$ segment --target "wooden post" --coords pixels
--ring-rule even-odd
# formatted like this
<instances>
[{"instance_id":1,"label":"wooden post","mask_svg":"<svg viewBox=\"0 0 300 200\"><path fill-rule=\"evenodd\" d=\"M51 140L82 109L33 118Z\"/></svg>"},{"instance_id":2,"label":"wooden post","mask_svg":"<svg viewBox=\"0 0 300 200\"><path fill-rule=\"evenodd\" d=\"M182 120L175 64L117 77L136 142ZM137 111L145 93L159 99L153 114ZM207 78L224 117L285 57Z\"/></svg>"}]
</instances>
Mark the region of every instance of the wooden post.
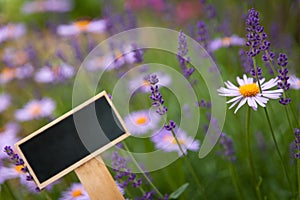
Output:
<instances>
[{"instance_id":1,"label":"wooden post","mask_svg":"<svg viewBox=\"0 0 300 200\"><path fill-rule=\"evenodd\" d=\"M75 169L75 173L76 173L80 181L87 192L91 200L124 200L124 198L120 192L116 184L102 159L98 156L94 158L93 158L79 167Z\"/></svg>"}]
</instances>

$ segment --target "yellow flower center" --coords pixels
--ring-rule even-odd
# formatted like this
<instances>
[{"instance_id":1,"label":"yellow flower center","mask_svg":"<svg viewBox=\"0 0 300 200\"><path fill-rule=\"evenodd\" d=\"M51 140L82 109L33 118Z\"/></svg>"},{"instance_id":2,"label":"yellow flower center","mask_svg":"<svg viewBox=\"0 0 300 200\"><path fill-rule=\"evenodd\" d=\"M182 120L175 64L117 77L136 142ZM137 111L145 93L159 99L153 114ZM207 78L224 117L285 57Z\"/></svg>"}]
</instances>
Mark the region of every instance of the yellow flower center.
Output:
<instances>
[{"instance_id":1,"label":"yellow flower center","mask_svg":"<svg viewBox=\"0 0 300 200\"><path fill-rule=\"evenodd\" d=\"M56 65L54 66L52 66L52 70L55 75L59 75L61 71L61 70L60 66Z\"/></svg>"},{"instance_id":2,"label":"yellow flower center","mask_svg":"<svg viewBox=\"0 0 300 200\"><path fill-rule=\"evenodd\" d=\"M78 197L83 195L82 190L81 189L77 189L73 191L72 192L72 197Z\"/></svg>"},{"instance_id":3,"label":"yellow flower center","mask_svg":"<svg viewBox=\"0 0 300 200\"><path fill-rule=\"evenodd\" d=\"M147 80L143 80L143 86L149 86L150 84L151 83Z\"/></svg>"},{"instance_id":4,"label":"yellow flower center","mask_svg":"<svg viewBox=\"0 0 300 200\"><path fill-rule=\"evenodd\" d=\"M297 84L300 85L300 81L298 81Z\"/></svg>"},{"instance_id":5,"label":"yellow flower center","mask_svg":"<svg viewBox=\"0 0 300 200\"><path fill-rule=\"evenodd\" d=\"M260 91L259 92L259 87L254 83L250 83L252 84L246 84L242 86L239 87L239 92L245 97L249 97L256 96Z\"/></svg>"},{"instance_id":6,"label":"yellow flower center","mask_svg":"<svg viewBox=\"0 0 300 200\"><path fill-rule=\"evenodd\" d=\"M115 54L115 58L116 60L122 58L123 57L123 53L119 51L118 50Z\"/></svg>"},{"instance_id":7,"label":"yellow flower center","mask_svg":"<svg viewBox=\"0 0 300 200\"><path fill-rule=\"evenodd\" d=\"M165 142L173 144L177 144L177 143L174 137L170 135L165 135L163 139ZM184 140L182 140L178 139L179 144L182 145L185 143Z\"/></svg>"},{"instance_id":8,"label":"yellow flower center","mask_svg":"<svg viewBox=\"0 0 300 200\"><path fill-rule=\"evenodd\" d=\"M142 116L136 119L136 123L139 125L141 125L145 124L148 120L146 116Z\"/></svg>"},{"instance_id":9,"label":"yellow flower center","mask_svg":"<svg viewBox=\"0 0 300 200\"><path fill-rule=\"evenodd\" d=\"M20 173L24 173L22 171L23 166L22 165L19 165L15 166L15 168L16 172Z\"/></svg>"},{"instance_id":10,"label":"yellow flower center","mask_svg":"<svg viewBox=\"0 0 300 200\"><path fill-rule=\"evenodd\" d=\"M223 46L229 46L231 43L231 38L230 37L226 37L222 39L222 42Z\"/></svg>"},{"instance_id":11,"label":"yellow flower center","mask_svg":"<svg viewBox=\"0 0 300 200\"><path fill-rule=\"evenodd\" d=\"M87 29L87 27L90 23L90 21L88 20L79 20L81 21L74 22L74 25L78 28L83 31Z\"/></svg>"},{"instance_id":12,"label":"yellow flower center","mask_svg":"<svg viewBox=\"0 0 300 200\"><path fill-rule=\"evenodd\" d=\"M40 105L39 104L35 104L33 105L29 108L29 112L30 112L32 116L38 116L41 112L42 110Z\"/></svg>"},{"instance_id":13,"label":"yellow flower center","mask_svg":"<svg viewBox=\"0 0 300 200\"><path fill-rule=\"evenodd\" d=\"M6 79L12 79L14 77L15 73L15 69L7 67L3 69L1 75L2 73L2 76Z\"/></svg>"}]
</instances>

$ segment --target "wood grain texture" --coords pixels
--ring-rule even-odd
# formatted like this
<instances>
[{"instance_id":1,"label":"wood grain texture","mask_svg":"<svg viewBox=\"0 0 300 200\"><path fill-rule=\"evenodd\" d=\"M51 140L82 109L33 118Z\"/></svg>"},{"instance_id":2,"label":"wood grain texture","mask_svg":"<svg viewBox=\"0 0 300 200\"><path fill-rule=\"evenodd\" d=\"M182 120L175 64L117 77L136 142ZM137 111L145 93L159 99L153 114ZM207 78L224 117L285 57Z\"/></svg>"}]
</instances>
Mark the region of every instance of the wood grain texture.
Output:
<instances>
[{"instance_id":1,"label":"wood grain texture","mask_svg":"<svg viewBox=\"0 0 300 200\"><path fill-rule=\"evenodd\" d=\"M102 159L98 156L94 158L93 158L87 162L76 169L75 168L75 173L76 173L80 181L87 192L91 200L124 200L124 198L120 192L116 184Z\"/></svg>"}]
</instances>

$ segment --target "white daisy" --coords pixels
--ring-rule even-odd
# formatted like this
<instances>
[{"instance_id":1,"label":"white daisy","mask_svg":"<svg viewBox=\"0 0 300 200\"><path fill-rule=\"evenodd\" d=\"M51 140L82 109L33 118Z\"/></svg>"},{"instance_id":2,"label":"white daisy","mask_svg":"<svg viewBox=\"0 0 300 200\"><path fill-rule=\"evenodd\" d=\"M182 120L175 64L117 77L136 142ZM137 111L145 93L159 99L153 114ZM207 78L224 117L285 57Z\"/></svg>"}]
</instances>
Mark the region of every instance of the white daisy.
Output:
<instances>
[{"instance_id":1,"label":"white daisy","mask_svg":"<svg viewBox=\"0 0 300 200\"><path fill-rule=\"evenodd\" d=\"M65 63L63 63L59 65L54 65L50 67L48 66L42 67L35 75L35 81L43 83L56 83L61 82L69 78L73 77L75 73L75 69L71 66Z\"/></svg>"},{"instance_id":2,"label":"white daisy","mask_svg":"<svg viewBox=\"0 0 300 200\"><path fill-rule=\"evenodd\" d=\"M113 51L107 54L103 55L99 55L95 56L87 61L85 65L86 69L90 71L102 70L106 70L110 71L111 70L120 68L123 65L127 63L128 64L132 64L136 62L137 62L136 55L132 46L133 45L124 45L122 48L113 50ZM138 50L140 54L144 53L140 50Z\"/></svg>"},{"instance_id":3,"label":"white daisy","mask_svg":"<svg viewBox=\"0 0 300 200\"><path fill-rule=\"evenodd\" d=\"M35 99L33 100L32 100L26 104L23 108L20 109L15 112L15 118L19 121L27 121L35 119L38 119L51 116L52 115L56 105L54 101L52 99L48 98L44 98L40 100Z\"/></svg>"},{"instance_id":4,"label":"white daisy","mask_svg":"<svg viewBox=\"0 0 300 200\"><path fill-rule=\"evenodd\" d=\"M128 84L130 91L135 91L138 89L142 92L146 93L150 93L151 91L150 86L151 86L149 82L145 77L146 76L139 76L129 81ZM162 86L166 86L170 85L171 81L171 77L168 75L161 72L155 72L155 73L159 79L158 87L159 85L159 88L162 84Z\"/></svg>"},{"instance_id":5,"label":"white daisy","mask_svg":"<svg viewBox=\"0 0 300 200\"><path fill-rule=\"evenodd\" d=\"M25 2L22 8L22 12L28 14L36 13L51 12L67 12L71 10L72 8L72 2L68 0L37 0L39 1L35 1Z\"/></svg>"},{"instance_id":6,"label":"white daisy","mask_svg":"<svg viewBox=\"0 0 300 200\"><path fill-rule=\"evenodd\" d=\"M171 132L172 131L168 131L164 128L160 130L155 132L151 138L152 142L154 142L156 149L160 149L164 151L169 152L177 151L177 152L180 157L182 153L174 137ZM178 128L177 127L174 131L176 135L178 141L184 153L186 154L188 149L189 150L194 151L198 151L200 146L200 142L197 140L195 140L191 137L184 131Z\"/></svg>"},{"instance_id":7,"label":"white daisy","mask_svg":"<svg viewBox=\"0 0 300 200\"><path fill-rule=\"evenodd\" d=\"M20 24L9 24L5 26L0 27L0 43L1 43L7 40L16 39L20 38L22 36L26 33L26 28L24 24L18 23Z\"/></svg>"},{"instance_id":8,"label":"white daisy","mask_svg":"<svg viewBox=\"0 0 300 200\"><path fill-rule=\"evenodd\" d=\"M226 102L228 103L232 103L232 105L228 108L230 109L236 105L238 103L239 103L237 107L234 112L236 114L237 110L247 102L249 106L253 108L255 110L257 110L258 105L265 107L267 102L271 99L277 99L281 96L283 91L282 89L270 90L269 89L275 86L277 86L278 78L274 78L265 83L265 79L260 79L261 88L261 92L257 82L254 82L253 78L249 78L244 74L242 79L238 78L237 76L237 81L239 85L239 87L236 86L229 81L225 82L225 84L227 88L221 87L221 88L217 90L221 96L224 96L235 97L230 100Z\"/></svg>"},{"instance_id":9,"label":"white daisy","mask_svg":"<svg viewBox=\"0 0 300 200\"><path fill-rule=\"evenodd\" d=\"M245 42L244 38L241 38L235 35L233 35L229 37L219 38L212 40L208 45L208 50L212 52L218 50L219 48L233 46L242 46L246 43Z\"/></svg>"},{"instance_id":10,"label":"white daisy","mask_svg":"<svg viewBox=\"0 0 300 200\"><path fill-rule=\"evenodd\" d=\"M123 119L129 131L132 135L139 135L147 133L150 130L157 128L157 126L160 120L160 115L150 110L139 110L141 111L136 111L131 113Z\"/></svg>"},{"instance_id":11,"label":"white daisy","mask_svg":"<svg viewBox=\"0 0 300 200\"><path fill-rule=\"evenodd\" d=\"M62 25L58 26L57 31L58 34L64 36L78 35L79 34L84 32L97 33L102 33L105 31L106 27L106 21L104 20L97 20L93 21L85 20L80 20L78 21L71 23L73 24L66 25Z\"/></svg>"},{"instance_id":12,"label":"white daisy","mask_svg":"<svg viewBox=\"0 0 300 200\"><path fill-rule=\"evenodd\" d=\"M294 75L291 75L288 80L289 85L290 83L290 88L297 90L299 90L300 88L300 79Z\"/></svg>"},{"instance_id":13,"label":"white daisy","mask_svg":"<svg viewBox=\"0 0 300 200\"><path fill-rule=\"evenodd\" d=\"M61 200L90 200L90 199L87 193L83 187L82 184L78 183L73 183L67 191L63 192L62 196L58 199Z\"/></svg>"}]
</instances>

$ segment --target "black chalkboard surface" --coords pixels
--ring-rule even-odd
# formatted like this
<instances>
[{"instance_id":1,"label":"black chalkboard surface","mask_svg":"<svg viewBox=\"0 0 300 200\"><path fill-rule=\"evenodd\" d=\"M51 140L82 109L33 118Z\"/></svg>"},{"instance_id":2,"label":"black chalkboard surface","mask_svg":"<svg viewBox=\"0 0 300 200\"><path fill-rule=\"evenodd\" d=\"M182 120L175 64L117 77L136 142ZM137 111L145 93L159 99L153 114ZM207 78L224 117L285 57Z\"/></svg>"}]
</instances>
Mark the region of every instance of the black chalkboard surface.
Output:
<instances>
[{"instance_id":1,"label":"black chalkboard surface","mask_svg":"<svg viewBox=\"0 0 300 200\"><path fill-rule=\"evenodd\" d=\"M124 125L124 123L115 109L107 95L106 92L102 92L94 98L87 101L44 127L43 127L17 143L16 147L24 159L26 164L34 178L38 186L42 188L71 171L93 157L91 155L100 153L106 149L129 136L128 132ZM96 118L97 123L94 122Z\"/></svg>"}]
</instances>

